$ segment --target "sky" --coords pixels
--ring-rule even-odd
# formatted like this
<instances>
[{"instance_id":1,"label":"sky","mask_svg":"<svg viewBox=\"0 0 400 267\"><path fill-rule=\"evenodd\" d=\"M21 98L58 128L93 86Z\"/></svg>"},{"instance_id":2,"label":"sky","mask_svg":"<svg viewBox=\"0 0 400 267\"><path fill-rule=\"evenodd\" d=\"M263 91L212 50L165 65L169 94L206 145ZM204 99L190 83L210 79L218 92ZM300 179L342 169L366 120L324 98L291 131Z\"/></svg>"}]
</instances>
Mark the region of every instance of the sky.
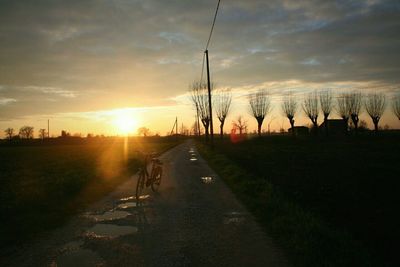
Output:
<instances>
[{"instance_id":1,"label":"sky","mask_svg":"<svg viewBox=\"0 0 400 267\"><path fill-rule=\"evenodd\" d=\"M24 125L34 126L36 131L47 126L47 120L50 119L50 135L58 136L62 129L72 133L119 135L124 127L134 134L140 126L148 127L153 133L165 134L170 131L177 115L179 124L191 125L194 121L194 111L188 96L189 85L200 78L203 55L217 1L213 0L196 1L170 0L54 0L50 1L0 0L0 136L4 136L3 129L10 127L17 129ZM330 89L335 93L358 90L365 94L376 92L386 93L388 103L399 90L400 70L400 3L396 1L346 1L290 0L274 1L254 0L248 1L222 0L209 50L211 77L218 87L232 89L233 102L226 129L229 133L231 121L241 114L247 119L252 131L256 124L249 112L247 94L259 89L268 89L274 108L264 124L264 130L270 123L271 129L289 128L280 108L282 97L289 92L297 96L300 102L307 92ZM382 120L382 125L387 124L393 128L399 128L400 124L388 107ZM298 110L296 124L310 124L303 112ZM365 111L360 116L371 125ZM334 111L332 117L338 117Z\"/></svg>"}]
</instances>

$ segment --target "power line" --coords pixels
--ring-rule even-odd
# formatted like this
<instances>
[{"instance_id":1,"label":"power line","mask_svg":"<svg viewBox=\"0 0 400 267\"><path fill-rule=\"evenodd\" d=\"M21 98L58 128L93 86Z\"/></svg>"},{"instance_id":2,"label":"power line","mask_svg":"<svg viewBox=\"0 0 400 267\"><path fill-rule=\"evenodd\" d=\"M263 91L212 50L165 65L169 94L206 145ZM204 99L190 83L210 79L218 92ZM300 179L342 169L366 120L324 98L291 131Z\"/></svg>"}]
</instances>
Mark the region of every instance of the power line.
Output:
<instances>
[{"instance_id":1,"label":"power line","mask_svg":"<svg viewBox=\"0 0 400 267\"><path fill-rule=\"evenodd\" d=\"M205 50L207 50L211 39L215 23L218 11L219 10L220 0L219 0L217 5L213 21L211 29L208 40L206 46Z\"/></svg>"},{"instance_id":2,"label":"power line","mask_svg":"<svg viewBox=\"0 0 400 267\"><path fill-rule=\"evenodd\" d=\"M210 43L213 31L215 25L216 19L218 13L220 2L220 0L219 0L217 4L216 10L214 16L212 25L209 36L207 42L205 50L207 50ZM204 67L205 57L205 53L203 53L202 65L201 72L201 76L200 81L202 84L204 73Z\"/></svg>"},{"instance_id":3,"label":"power line","mask_svg":"<svg viewBox=\"0 0 400 267\"><path fill-rule=\"evenodd\" d=\"M202 64L201 72L200 85L202 83L203 79L204 67L205 57L205 53L203 53L203 57Z\"/></svg>"}]
</instances>

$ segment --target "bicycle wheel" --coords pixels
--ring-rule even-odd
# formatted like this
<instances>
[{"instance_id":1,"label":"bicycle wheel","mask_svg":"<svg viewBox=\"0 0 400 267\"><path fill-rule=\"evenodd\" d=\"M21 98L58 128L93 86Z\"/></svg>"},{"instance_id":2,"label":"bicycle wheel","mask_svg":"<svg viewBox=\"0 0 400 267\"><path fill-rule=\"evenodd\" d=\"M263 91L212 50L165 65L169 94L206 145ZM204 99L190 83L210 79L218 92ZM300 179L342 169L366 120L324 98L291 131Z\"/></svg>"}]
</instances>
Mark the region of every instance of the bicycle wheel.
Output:
<instances>
[{"instance_id":1,"label":"bicycle wheel","mask_svg":"<svg viewBox=\"0 0 400 267\"><path fill-rule=\"evenodd\" d=\"M159 165L154 171L152 179L152 182L151 187L153 192L157 192L161 182L162 173L162 169Z\"/></svg>"},{"instance_id":2,"label":"bicycle wheel","mask_svg":"<svg viewBox=\"0 0 400 267\"><path fill-rule=\"evenodd\" d=\"M142 194L144 187L144 178L145 178L143 173L141 171L138 176L138 178L136 188L136 200L138 201L140 197Z\"/></svg>"}]
</instances>

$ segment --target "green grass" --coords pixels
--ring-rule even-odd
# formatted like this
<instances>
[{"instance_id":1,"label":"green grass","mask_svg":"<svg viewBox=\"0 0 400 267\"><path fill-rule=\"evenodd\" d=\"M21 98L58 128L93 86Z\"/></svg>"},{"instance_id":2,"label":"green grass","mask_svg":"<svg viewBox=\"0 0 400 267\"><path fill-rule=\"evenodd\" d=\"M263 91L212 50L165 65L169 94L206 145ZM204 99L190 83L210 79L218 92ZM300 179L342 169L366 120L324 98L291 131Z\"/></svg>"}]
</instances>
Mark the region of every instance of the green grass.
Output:
<instances>
[{"instance_id":1,"label":"green grass","mask_svg":"<svg viewBox=\"0 0 400 267\"><path fill-rule=\"evenodd\" d=\"M296 266L394 266L398 263L395 243L399 236L397 213L399 200L398 195L400 171L398 152L400 148L399 136L372 136L350 137L338 139L314 138L295 139L285 136L259 138L234 144L228 141L217 142L214 151L205 146L200 145L200 151L232 189L253 212L267 230L286 250L289 257Z\"/></svg>"},{"instance_id":2,"label":"green grass","mask_svg":"<svg viewBox=\"0 0 400 267\"><path fill-rule=\"evenodd\" d=\"M141 161L141 155L136 151L149 152L153 151L162 152L175 145L178 141L165 138L132 138L125 144L124 139L110 138L101 138L101 139L70 141L56 141L49 143L42 143L33 141L29 143L6 145L0 146L0 191L0 211L1 217L0 224L1 248L23 242L30 239L40 232L60 226L71 216L83 209L89 204L107 194L137 171Z\"/></svg>"}]
</instances>

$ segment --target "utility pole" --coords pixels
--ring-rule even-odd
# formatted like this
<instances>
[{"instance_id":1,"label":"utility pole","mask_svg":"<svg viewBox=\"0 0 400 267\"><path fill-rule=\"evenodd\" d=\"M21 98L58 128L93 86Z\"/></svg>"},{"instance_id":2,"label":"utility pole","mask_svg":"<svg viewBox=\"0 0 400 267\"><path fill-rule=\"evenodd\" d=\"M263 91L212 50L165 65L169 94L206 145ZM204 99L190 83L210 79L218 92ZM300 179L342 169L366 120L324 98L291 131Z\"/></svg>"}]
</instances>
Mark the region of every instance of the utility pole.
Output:
<instances>
[{"instance_id":1,"label":"utility pole","mask_svg":"<svg viewBox=\"0 0 400 267\"><path fill-rule=\"evenodd\" d=\"M199 114L199 110L197 102L196 104L196 122L195 122L197 125L197 136L200 137L200 129Z\"/></svg>"},{"instance_id":2,"label":"utility pole","mask_svg":"<svg viewBox=\"0 0 400 267\"><path fill-rule=\"evenodd\" d=\"M213 147L214 143L213 124L213 117L212 108L211 89L210 78L209 65L208 50L205 50L206 57L207 75L208 94L209 107L210 119L210 136L211 144Z\"/></svg>"},{"instance_id":3,"label":"utility pole","mask_svg":"<svg viewBox=\"0 0 400 267\"><path fill-rule=\"evenodd\" d=\"M49 125L49 118L48 120L48 133L47 131L48 135L48 138L50 138Z\"/></svg>"},{"instance_id":4,"label":"utility pole","mask_svg":"<svg viewBox=\"0 0 400 267\"><path fill-rule=\"evenodd\" d=\"M176 137L178 134L178 121L176 116L175 126L176 124Z\"/></svg>"}]
</instances>

